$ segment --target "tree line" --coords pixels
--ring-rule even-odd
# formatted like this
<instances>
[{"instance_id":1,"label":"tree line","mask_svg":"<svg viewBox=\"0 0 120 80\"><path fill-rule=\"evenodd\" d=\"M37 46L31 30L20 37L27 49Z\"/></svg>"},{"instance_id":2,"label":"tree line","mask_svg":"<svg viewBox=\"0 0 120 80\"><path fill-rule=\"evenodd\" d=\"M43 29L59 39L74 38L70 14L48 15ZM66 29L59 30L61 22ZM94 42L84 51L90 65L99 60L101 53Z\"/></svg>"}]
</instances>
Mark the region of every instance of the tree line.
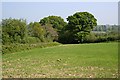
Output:
<instances>
[{"instance_id":1,"label":"tree line","mask_svg":"<svg viewBox=\"0 0 120 80\"><path fill-rule=\"evenodd\" d=\"M3 19L0 25L2 28L2 41L3 45L10 44L18 43L22 44L29 43L29 44L47 42L52 42L56 41L57 42L66 44L67 43L77 43L94 42L111 41L115 40L119 40L120 38L118 34L119 33L115 31L111 31L114 30L109 27L107 29L105 26L101 25L102 26L98 25L97 27L97 19L91 13L87 12L76 12L76 13L67 17L67 19L68 23L63 20L60 16L51 16L45 17L38 22L31 22L28 24L27 25L26 20L22 19L15 19L11 18L7 19ZM103 31L106 33L97 33L94 31ZM118 26L117 25L113 25L115 26L111 28L117 27L118 29Z\"/></svg>"},{"instance_id":2,"label":"tree line","mask_svg":"<svg viewBox=\"0 0 120 80\"><path fill-rule=\"evenodd\" d=\"M1 40L3 45L2 46L2 53L11 53L20 51L27 50L34 48L40 48L44 47L51 46L59 45L60 43L64 44L68 44L85 43L90 43L112 41L120 40L120 34L119 36L120 29L118 25L97 25L97 19L91 13L87 12L76 12L76 13L67 17L67 21L69 22L65 22L64 19L59 16L51 16L45 17L38 22L30 22L28 25L25 19L13 19L15 18L2 19L2 22L0 22L0 31L2 35L0 35Z\"/></svg>"}]
</instances>

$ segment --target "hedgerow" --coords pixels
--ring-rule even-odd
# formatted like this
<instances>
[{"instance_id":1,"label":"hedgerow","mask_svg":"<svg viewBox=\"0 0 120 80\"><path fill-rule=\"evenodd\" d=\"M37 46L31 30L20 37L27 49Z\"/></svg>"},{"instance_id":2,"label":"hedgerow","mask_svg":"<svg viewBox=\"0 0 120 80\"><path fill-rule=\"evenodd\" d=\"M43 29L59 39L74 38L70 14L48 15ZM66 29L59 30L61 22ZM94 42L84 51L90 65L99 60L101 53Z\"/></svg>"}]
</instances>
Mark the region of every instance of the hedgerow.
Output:
<instances>
[{"instance_id":1,"label":"hedgerow","mask_svg":"<svg viewBox=\"0 0 120 80\"><path fill-rule=\"evenodd\" d=\"M41 48L55 46L60 45L60 43L56 42L51 42L49 43L44 43L30 44L21 44L17 43L8 45L2 45L2 54L11 53L22 51L28 50L36 48Z\"/></svg>"}]
</instances>

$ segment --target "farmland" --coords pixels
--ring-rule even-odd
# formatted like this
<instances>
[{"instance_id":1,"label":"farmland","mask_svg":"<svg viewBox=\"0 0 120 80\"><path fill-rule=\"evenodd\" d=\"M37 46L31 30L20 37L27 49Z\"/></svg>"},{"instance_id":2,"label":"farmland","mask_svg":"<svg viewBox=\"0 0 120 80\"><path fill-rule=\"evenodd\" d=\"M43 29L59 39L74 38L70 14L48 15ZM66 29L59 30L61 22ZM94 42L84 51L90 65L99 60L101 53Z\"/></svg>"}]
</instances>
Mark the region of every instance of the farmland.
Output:
<instances>
[{"instance_id":1,"label":"farmland","mask_svg":"<svg viewBox=\"0 0 120 80\"><path fill-rule=\"evenodd\" d=\"M81 44L68 44L64 45L62 44L58 46L42 48L37 48L29 50L13 53L7 54L3 54L2 58L3 58L2 72L3 78L11 78L9 77L16 78L115 78L119 75L117 74L118 70L118 43L116 42L111 42L107 43L99 43Z\"/></svg>"}]
</instances>

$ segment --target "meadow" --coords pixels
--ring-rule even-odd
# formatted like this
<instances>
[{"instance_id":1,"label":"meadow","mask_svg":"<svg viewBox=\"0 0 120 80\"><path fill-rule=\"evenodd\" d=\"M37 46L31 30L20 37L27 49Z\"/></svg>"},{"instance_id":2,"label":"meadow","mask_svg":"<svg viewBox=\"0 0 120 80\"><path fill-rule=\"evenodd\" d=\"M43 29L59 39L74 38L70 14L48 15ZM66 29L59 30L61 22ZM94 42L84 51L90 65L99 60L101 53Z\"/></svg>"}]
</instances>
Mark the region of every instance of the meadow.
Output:
<instances>
[{"instance_id":1,"label":"meadow","mask_svg":"<svg viewBox=\"0 0 120 80\"><path fill-rule=\"evenodd\" d=\"M37 48L29 50L13 53L7 54L3 54L2 58L3 60L2 68L2 72L3 78L11 78L9 77L16 78L117 78L118 76L118 43L116 42L110 42L108 43L99 43L81 44L67 44L63 45L63 44L57 46L42 48Z\"/></svg>"}]
</instances>

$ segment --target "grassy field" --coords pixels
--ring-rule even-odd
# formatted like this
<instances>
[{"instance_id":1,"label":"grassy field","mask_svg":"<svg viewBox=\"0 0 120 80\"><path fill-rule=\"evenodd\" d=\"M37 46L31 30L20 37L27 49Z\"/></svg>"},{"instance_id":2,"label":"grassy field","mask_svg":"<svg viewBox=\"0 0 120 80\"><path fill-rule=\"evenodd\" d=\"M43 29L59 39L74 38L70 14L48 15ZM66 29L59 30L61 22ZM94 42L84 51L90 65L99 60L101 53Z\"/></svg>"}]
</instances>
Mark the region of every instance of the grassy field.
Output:
<instances>
[{"instance_id":1,"label":"grassy field","mask_svg":"<svg viewBox=\"0 0 120 80\"><path fill-rule=\"evenodd\" d=\"M42 48L38 48L27 51L20 52L8 54L4 54L3 57L3 77L5 78L9 77L20 78L116 78L118 75L117 70L118 72L118 46L117 42L113 42L111 43L104 43L86 44L75 44L61 45L53 47Z\"/></svg>"}]
</instances>

